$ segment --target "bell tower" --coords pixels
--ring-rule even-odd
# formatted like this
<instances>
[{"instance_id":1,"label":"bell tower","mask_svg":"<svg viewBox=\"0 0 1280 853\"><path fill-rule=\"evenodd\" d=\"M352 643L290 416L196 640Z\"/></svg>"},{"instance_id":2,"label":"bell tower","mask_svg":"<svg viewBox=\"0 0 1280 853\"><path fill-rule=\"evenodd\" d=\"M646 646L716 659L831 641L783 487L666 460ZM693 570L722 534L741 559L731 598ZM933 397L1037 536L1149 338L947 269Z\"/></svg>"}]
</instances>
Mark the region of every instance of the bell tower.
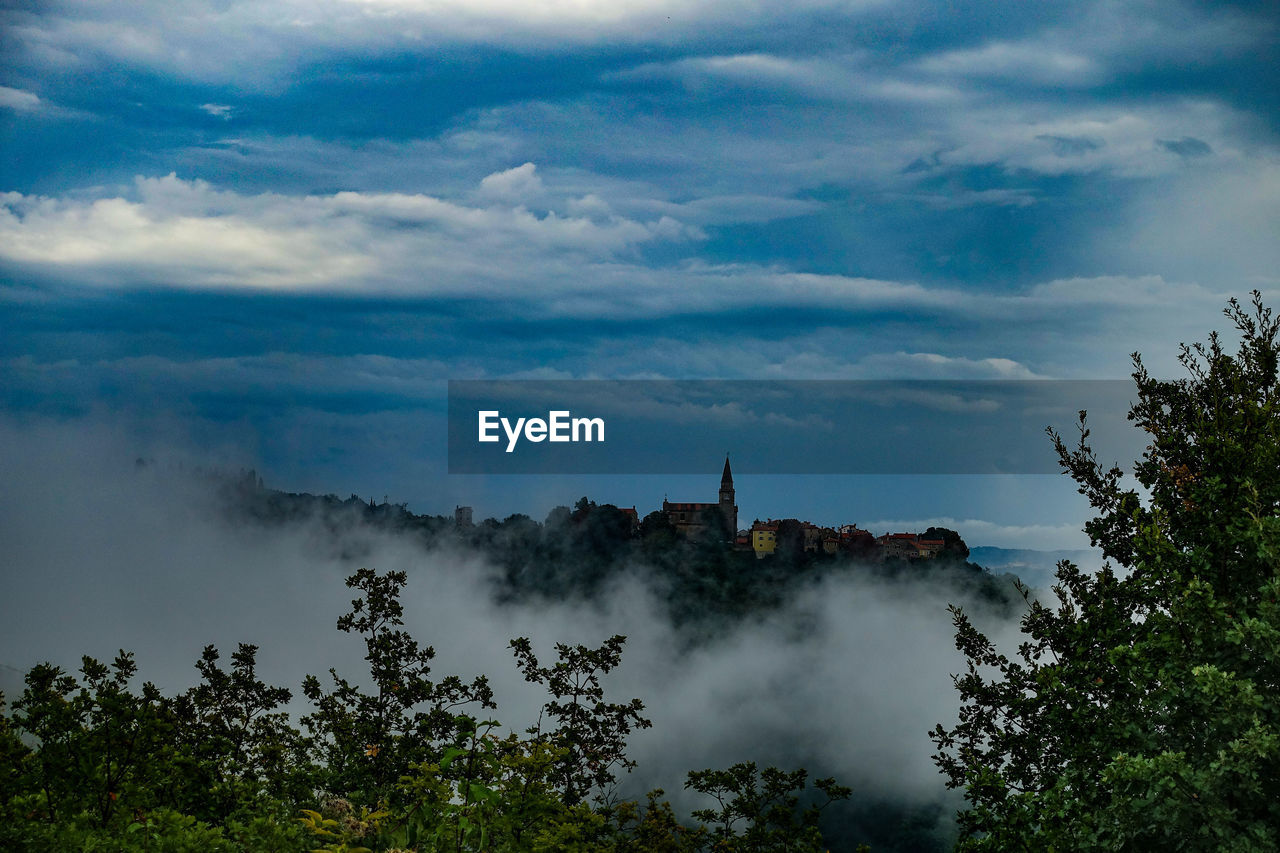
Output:
<instances>
[{"instance_id":1,"label":"bell tower","mask_svg":"<svg viewBox=\"0 0 1280 853\"><path fill-rule=\"evenodd\" d=\"M719 492L719 507L727 523L731 536L737 536L737 513L738 509L735 503L735 492L729 458L727 452Z\"/></svg>"}]
</instances>

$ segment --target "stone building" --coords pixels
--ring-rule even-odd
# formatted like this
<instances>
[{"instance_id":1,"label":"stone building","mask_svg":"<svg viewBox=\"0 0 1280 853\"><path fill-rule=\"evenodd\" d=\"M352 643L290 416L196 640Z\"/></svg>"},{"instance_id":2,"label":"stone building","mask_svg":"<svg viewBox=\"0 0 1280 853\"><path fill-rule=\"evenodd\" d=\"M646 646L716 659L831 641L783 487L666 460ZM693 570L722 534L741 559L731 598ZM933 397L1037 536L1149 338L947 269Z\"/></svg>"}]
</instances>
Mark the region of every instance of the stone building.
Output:
<instances>
[{"instance_id":1,"label":"stone building","mask_svg":"<svg viewBox=\"0 0 1280 853\"><path fill-rule=\"evenodd\" d=\"M735 503L735 492L729 459L726 455L718 497L718 501L714 503L686 502L673 503L664 499L662 510L674 527L681 533L687 536L700 531L704 528L703 513L707 510L716 510L721 513L725 521L726 528L731 538L737 535L737 517L738 509Z\"/></svg>"}]
</instances>

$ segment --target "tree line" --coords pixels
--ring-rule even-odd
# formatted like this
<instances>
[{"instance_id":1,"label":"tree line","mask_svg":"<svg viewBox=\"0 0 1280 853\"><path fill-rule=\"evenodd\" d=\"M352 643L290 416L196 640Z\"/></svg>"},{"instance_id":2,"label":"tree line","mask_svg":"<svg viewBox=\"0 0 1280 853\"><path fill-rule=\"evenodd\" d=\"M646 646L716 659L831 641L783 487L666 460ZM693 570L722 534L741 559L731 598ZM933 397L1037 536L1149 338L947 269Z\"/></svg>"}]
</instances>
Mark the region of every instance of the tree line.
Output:
<instances>
[{"instance_id":1,"label":"tree line","mask_svg":"<svg viewBox=\"0 0 1280 853\"><path fill-rule=\"evenodd\" d=\"M132 655L123 651L109 664L85 657L77 674L43 663L25 674L25 688L0 719L0 847L17 850L238 851L582 851L818 851L826 849L817 821L822 810L852 793L833 779L810 779L806 771L759 768L750 762L688 773L686 787L713 803L680 820L660 789L639 802L618 797L617 781L636 764L627 754L627 735L651 725L640 698L618 701L606 695L601 677L620 665L626 637L613 635L597 647L557 644L555 661L540 661L527 637L510 641L515 663L525 680L544 689L547 698L536 721L521 733L503 730L486 677L435 676L433 651L404 630L401 596L406 574L361 569L346 580L358 594L336 627L361 639L369 672L360 684L330 669L327 679L308 675L301 688L312 709L296 727L284 709L292 691L262 682L256 671L257 647L241 644L224 667L218 649L206 646L197 665L199 684L180 694L166 697L149 681L135 691L137 668Z\"/></svg>"}]
</instances>

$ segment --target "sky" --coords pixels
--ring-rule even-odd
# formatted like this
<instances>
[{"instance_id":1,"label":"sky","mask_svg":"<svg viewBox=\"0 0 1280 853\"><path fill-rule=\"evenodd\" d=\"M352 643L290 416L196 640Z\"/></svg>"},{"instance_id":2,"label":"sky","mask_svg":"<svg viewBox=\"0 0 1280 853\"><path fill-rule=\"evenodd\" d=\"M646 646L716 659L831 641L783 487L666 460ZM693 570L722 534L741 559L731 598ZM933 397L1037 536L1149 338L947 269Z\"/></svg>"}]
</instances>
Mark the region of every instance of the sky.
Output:
<instances>
[{"instance_id":1,"label":"sky","mask_svg":"<svg viewBox=\"0 0 1280 853\"><path fill-rule=\"evenodd\" d=\"M18 452L57 436L68 448L254 468L278 488L385 498L434 514L472 503L479 517L544 512L583 495L648 511L663 499L713 501L722 459L708 459L706 475L585 477L448 476L443 438L447 379L1125 379L1136 350L1158 375L1180 376L1177 345L1223 329L1226 300L1280 291L1280 83L1275 4L1117 0L1065 4L670 0L79 0L0 5L0 417ZM941 521L980 546L1081 548L1085 505L1061 476L753 476L750 446L733 448L741 515L857 522L878 531Z\"/></svg>"},{"instance_id":2,"label":"sky","mask_svg":"<svg viewBox=\"0 0 1280 853\"><path fill-rule=\"evenodd\" d=\"M834 577L693 650L684 649L644 583L621 583L600 605L498 606L486 595L489 568L474 554L428 553L362 528L334 543L316 526L228 528L190 473L195 467L255 468L271 487L406 503L416 513L544 514L583 495L648 512L662 501L715 501L723 456L681 475L449 475L446 441L446 382L459 379L994 380L1127 380L1135 350L1158 376L1180 377L1177 345L1229 330L1221 309L1255 289L1280 303L1280 19L1273 2L794 0L0 0L0 583L0 690L33 662L137 650L143 674L169 693L187 686L203 644L260 643L263 677L296 689L302 672L359 672L360 650L331 628L350 596L340 579L360 565L409 571L408 627L439 650L440 673L490 674L512 727L536 712L504 644L523 633L546 655L551 643L629 634L619 690L645 699L656 725L631 744L649 783L679 794L682 771L752 758L802 764L815 755L861 792L946 804L925 731L959 707L948 675L961 667L945 605L959 600L1009 650L1017 627L953 590ZM1080 550L1089 509L1065 476L916 473L768 475L767 445L731 446L739 519L795 517L886 532L950 526L972 546Z\"/></svg>"}]
</instances>

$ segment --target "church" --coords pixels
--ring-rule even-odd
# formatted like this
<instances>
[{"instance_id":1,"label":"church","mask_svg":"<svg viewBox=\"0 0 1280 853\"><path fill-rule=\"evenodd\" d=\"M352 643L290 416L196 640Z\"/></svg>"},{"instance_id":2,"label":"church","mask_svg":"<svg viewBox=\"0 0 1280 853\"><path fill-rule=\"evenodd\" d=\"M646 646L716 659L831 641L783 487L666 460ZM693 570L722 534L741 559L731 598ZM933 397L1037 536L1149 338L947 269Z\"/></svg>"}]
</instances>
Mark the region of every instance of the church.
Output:
<instances>
[{"instance_id":1,"label":"church","mask_svg":"<svg viewBox=\"0 0 1280 853\"><path fill-rule=\"evenodd\" d=\"M678 503L669 502L664 498L662 510L673 526L682 534L687 536L702 530L705 526L702 520L704 511L717 510L722 514L731 537L736 536L737 531L738 509L735 503L735 492L729 458L726 454L717 503L684 502Z\"/></svg>"}]
</instances>

